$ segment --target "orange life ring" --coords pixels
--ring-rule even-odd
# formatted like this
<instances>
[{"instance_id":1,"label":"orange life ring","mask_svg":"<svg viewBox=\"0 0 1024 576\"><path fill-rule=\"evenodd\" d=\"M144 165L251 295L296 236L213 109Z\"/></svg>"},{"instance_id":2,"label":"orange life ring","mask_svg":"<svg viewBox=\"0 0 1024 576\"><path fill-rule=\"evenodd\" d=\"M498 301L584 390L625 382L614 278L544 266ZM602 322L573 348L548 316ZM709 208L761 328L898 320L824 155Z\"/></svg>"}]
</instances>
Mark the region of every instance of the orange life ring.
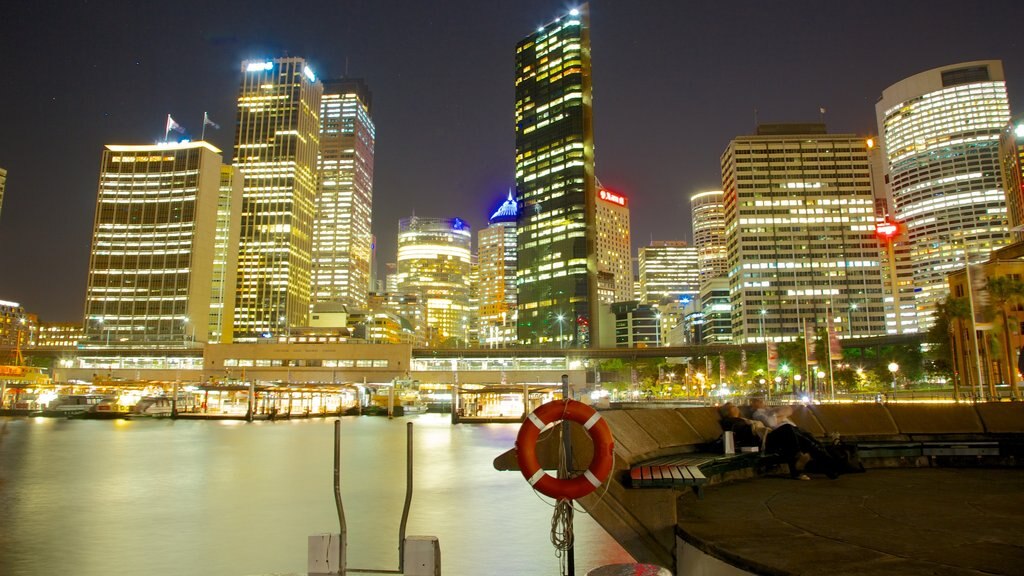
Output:
<instances>
[{"instance_id":1,"label":"orange life ring","mask_svg":"<svg viewBox=\"0 0 1024 576\"><path fill-rule=\"evenodd\" d=\"M556 499L577 499L591 493L607 479L612 469L614 444L609 425L592 407L571 399L550 402L540 406L529 415L519 430L516 441L517 461L523 475L534 489L543 494ZM588 468L583 475L567 479L559 479L546 474L538 462L536 446L540 432L549 425L562 420L573 421L583 426L594 443L594 456Z\"/></svg>"}]
</instances>

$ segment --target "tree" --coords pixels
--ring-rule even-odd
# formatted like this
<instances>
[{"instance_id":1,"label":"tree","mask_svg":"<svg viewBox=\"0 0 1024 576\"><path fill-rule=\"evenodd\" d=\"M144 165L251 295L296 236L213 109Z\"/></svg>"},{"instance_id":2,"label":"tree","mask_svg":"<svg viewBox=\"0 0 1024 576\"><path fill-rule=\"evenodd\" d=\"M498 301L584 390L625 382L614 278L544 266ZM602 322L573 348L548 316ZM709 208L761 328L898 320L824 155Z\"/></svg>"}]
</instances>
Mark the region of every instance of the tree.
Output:
<instances>
[{"instance_id":1,"label":"tree","mask_svg":"<svg viewBox=\"0 0 1024 576\"><path fill-rule=\"evenodd\" d=\"M1005 368L1006 382L1010 384L1011 396L1015 399L1018 395L1016 373L1016 369L1013 362L1014 356L1010 336L1011 329L1007 307L1012 304L1020 303L1024 298L1024 282L1008 276L996 276L987 278L986 289L990 297L991 305L999 314L1001 325L999 329L1002 333L1002 348L1003 364Z\"/></svg>"},{"instance_id":2,"label":"tree","mask_svg":"<svg viewBox=\"0 0 1024 576\"><path fill-rule=\"evenodd\" d=\"M965 376L964 370L957 371L957 360L963 356L953 346L953 333L963 333L962 326L971 316L969 299L965 297L957 298L950 296L937 304L936 313L936 321L929 333L929 341L935 344L934 351L934 362L936 367L953 377L954 387L954 394L959 395L960 379Z\"/></svg>"}]
</instances>

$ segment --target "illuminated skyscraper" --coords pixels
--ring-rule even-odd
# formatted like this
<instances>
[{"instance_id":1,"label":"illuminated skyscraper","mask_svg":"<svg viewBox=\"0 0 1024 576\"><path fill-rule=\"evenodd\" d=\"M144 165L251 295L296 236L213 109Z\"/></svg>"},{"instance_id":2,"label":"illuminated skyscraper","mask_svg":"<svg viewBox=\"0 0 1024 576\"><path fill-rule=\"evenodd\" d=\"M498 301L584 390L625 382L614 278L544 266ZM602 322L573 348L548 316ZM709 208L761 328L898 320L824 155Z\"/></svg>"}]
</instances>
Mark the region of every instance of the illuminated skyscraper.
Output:
<instances>
[{"instance_id":1,"label":"illuminated skyscraper","mask_svg":"<svg viewBox=\"0 0 1024 576\"><path fill-rule=\"evenodd\" d=\"M1003 186L1006 196L1008 223L1012 239L1014 243L1024 242L1024 118L1009 123L1003 130L1000 139L999 151Z\"/></svg>"},{"instance_id":2,"label":"illuminated skyscraper","mask_svg":"<svg viewBox=\"0 0 1024 576\"><path fill-rule=\"evenodd\" d=\"M727 254L725 242L725 215L722 191L707 191L691 195L692 226L694 241L694 246L697 250L700 284L702 290L714 279L727 277Z\"/></svg>"},{"instance_id":3,"label":"illuminated skyscraper","mask_svg":"<svg viewBox=\"0 0 1024 576\"><path fill-rule=\"evenodd\" d=\"M234 324L236 341L252 341L263 336L286 333L290 327L307 325L310 303L312 242L316 195L316 175L320 122L321 84L302 58L281 58L268 61L242 62L234 164L244 177L241 234L238 250L238 274Z\"/></svg>"},{"instance_id":4,"label":"illuminated skyscraper","mask_svg":"<svg viewBox=\"0 0 1024 576\"><path fill-rule=\"evenodd\" d=\"M208 341L215 282L214 273L218 239L222 165L220 151L205 141L138 146L107 145L102 158L85 305L84 343L85 347L187 347ZM234 195L237 204L241 188L227 188L224 195Z\"/></svg>"},{"instance_id":5,"label":"illuminated skyscraper","mask_svg":"<svg viewBox=\"0 0 1024 576\"><path fill-rule=\"evenodd\" d=\"M7 176L7 172L4 168L0 168L0 215L2 215L2 209Z\"/></svg>"},{"instance_id":6,"label":"illuminated skyscraper","mask_svg":"<svg viewBox=\"0 0 1024 576\"><path fill-rule=\"evenodd\" d=\"M883 297L882 250L875 234L874 198L866 139L851 134L827 134L823 124L759 125L757 135L736 137L722 154L723 184L733 342L793 341L803 336L806 329L825 328L831 320L836 333L858 337L884 335L886 331Z\"/></svg>"},{"instance_id":7,"label":"illuminated skyscraper","mask_svg":"<svg viewBox=\"0 0 1024 576\"><path fill-rule=\"evenodd\" d=\"M372 249L371 219L375 132L371 116L371 94L363 80L326 80L320 107L321 124L317 208L313 237L313 303L338 303L365 310L370 284Z\"/></svg>"},{"instance_id":8,"label":"illuminated skyscraper","mask_svg":"<svg viewBox=\"0 0 1024 576\"><path fill-rule=\"evenodd\" d=\"M504 347L516 344L516 270L517 262L516 247L517 235L516 231L517 203L510 192L508 198L489 218L489 226L479 231L477 243L478 263L478 298L479 340L483 347Z\"/></svg>"},{"instance_id":9,"label":"illuminated skyscraper","mask_svg":"<svg viewBox=\"0 0 1024 576\"><path fill-rule=\"evenodd\" d=\"M518 336L521 345L588 347L598 331L597 296L596 212L588 7L584 5L541 27L516 45L515 133L516 137L516 183L520 206L518 221Z\"/></svg>"},{"instance_id":10,"label":"illuminated skyscraper","mask_svg":"<svg viewBox=\"0 0 1024 576\"><path fill-rule=\"evenodd\" d=\"M425 324L428 330L428 344L432 346L466 346L471 316L470 293L471 259L471 233L469 225L461 219L420 218L415 217L400 220L398 236L398 270L396 281L398 293L417 295L426 306Z\"/></svg>"},{"instance_id":11,"label":"illuminated skyscraper","mask_svg":"<svg viewBox=\"0 0 1024 576\"><path fill-rule=\"evenodd\" d=\"M685 241L651 241L649 246L641 247L638 252L640 283L643 296L642 303L655 307L674 301L688 302L696 298L699 292L700 269L698 264L699 252L698 248L689 246Z\"/></svg>"},{"instance_id":12,"label":"illuminated skyscraper","mask_svg":"<svg viewBox=\"0 0 1024 576\"><path fill-rule=\"evenodd\" d=\"M1001 61L975 61L938 68L911 76L885 89L876 105L876 116L885 151L887 174L895 205L894 217L906 226L911 252L919 322L924 330L932 325L935 305L948 295L947 274L964 266L965 249L972 261L981 262L994 249L1008 242L1006 198L1000 173L998 148L1000 133L1009 121L1009 108Z\"/></svg>"},{"instance_id":13,"label":"illuminated skyscraper","mask_svg":"<svg viewBox=\"0 0 1024 576\"><path fill-rule=\"evenodd\" d=\"M241 177L233 166L221 165L220 178L211 295L211 301L208 330L210 343L231 343L233 338L234 303L237 278L237 254L235 249L239 241L242 192Z\"/></svg>"},{"instance_id":14,"label":"illuminated skyscraper","mask_svg":"<svg viewBox=\"0 0 1024 576\"><path fill-rule=\"evenodd\" d=\"M595 207L595 218L597 230L596 241L596 251L599 273L610 274L610 289L607 294L601 289L598 301L607 304L632 300L634 279L631 254L630 223L630 214L627 199L623 196L601 187L597 193L597 199Z\"/></svg>"}]
</instances>

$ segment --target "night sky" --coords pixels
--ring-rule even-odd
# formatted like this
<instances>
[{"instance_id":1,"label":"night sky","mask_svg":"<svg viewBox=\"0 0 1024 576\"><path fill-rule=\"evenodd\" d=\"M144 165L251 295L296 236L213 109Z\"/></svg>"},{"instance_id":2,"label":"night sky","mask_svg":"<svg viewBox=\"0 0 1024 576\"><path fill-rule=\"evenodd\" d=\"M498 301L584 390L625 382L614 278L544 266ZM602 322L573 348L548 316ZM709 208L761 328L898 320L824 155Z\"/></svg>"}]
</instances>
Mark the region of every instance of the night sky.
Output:
<instances>
[{"instance_id":1,"label":"night sky","mask_svg":"<svg viewBox=\"0 0 1024 576\"><path fill-rule=\"evenodd\" d=\"M378 238L378 264L394 261L397 220L404 216L461 217L479 229L513 183L514 46L519 39L574 5L561 1L412 0L175 2L7 2L0 10L0 165L10 172L0 220L0 299L18 301L47 321L81 321L100 156L104 143L145 144L161 140L167 113L198 136L204 110L223 127L206 135L231 160L240 60L286 55L306 57L320 77L364 77L373 91L373 114L377 129L373 229ZM979 59L1003 59L1013 111L1024 110L1024 46L1019 40L1024 11L1020 0L974 1L656 2L596 0L590 3L597 175L604 185L630 198L634 248L654 239L690 239L689 195L720 186L719 156L732 137L753 132L755 108L760 121L817 121L822 106L831 132L876 133L874 104L884 88L908 76L938 66Z\"/></svg>"}]
</instances>

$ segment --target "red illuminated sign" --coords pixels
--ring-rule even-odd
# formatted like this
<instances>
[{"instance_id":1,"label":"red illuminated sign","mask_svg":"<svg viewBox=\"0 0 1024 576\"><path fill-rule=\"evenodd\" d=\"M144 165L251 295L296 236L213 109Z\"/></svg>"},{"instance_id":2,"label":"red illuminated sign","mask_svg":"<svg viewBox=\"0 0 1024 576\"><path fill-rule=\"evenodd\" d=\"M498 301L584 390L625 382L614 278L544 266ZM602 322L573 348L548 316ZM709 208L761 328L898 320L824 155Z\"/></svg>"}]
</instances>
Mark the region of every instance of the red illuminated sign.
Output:
<instances>
[{"instance_id":1,"label":"red illuminated sign","mask_svg":"<svg viewBox=\"0 0 1024 576\"><path fill-rule=\"evenodd\" d=\"M875 225L875 234L878 239L884 242L892 241L901 231L902 225L895 221L887 219L886 220Z\"/></svg>"},{"instance_id":2,"label":"red illuminated sign","mask_svg":"<svg viewBox=\"0 0 1024 576\"><path fill-rule=\"evenodd\" d=\"M599 198L605 201L616 204L622 206L626 206L626 198L623 196L614 193L604 189L599 190Z\"/></svg>"}]
</instances>

